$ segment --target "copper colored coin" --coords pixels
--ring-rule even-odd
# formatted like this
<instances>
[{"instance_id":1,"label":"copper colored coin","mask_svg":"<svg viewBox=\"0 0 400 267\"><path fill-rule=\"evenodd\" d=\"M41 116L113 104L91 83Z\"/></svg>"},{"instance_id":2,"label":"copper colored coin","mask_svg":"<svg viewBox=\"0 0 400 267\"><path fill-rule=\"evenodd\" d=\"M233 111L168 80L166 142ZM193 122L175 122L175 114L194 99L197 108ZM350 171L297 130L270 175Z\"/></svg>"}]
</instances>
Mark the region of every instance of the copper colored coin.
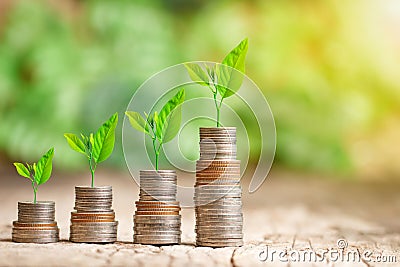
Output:
<instances>
[{"instance_id":1,"label":"copper colored coin","mask_svg":"<svg viewBox=\"0 0 400 267\"><path fill-rule=\"evenodd\" d=\"M71 218L76 219L99 219L97 218L104 219L113 219L116 217L114 216L105 216L101 215L95 216L87 216L85 215L79 216L73 215L75 216L71 216Z\"/></svg>"},{"instance_id":2,"label":"copper colored coin","mask_svg":"<svg viewBox=\"0 0 400 267\"><path fill-rule=\"evenodd\" d=\"M181 210L180 207L167 208L163 207L157 207L153 208L147 207L142 207L138 206L136 207L138 211L179 211Z\"/></svg>"},{"instance_id":3,"label":"copper colored coin","mask_svg":"<svg viewBox=\"0 0 400 267\"><path fill-rule=\"evenodd\" d=\"M145 208L180 208L180 206L178 205L161 205L145 204L136 204L136 207Z\"/></svg>"},{"instance_id":4,"label":"copper colored coin","mask_svg":"<svg viewBox=\"0 0 400 267\"><path fill-rule=\"evenodd\" d=\"M174 211L156 212L158 211L136 211L135 215L179 215L179 213L177 210L176 212Z\"/></svg>"},{"instance_id":5,"label":"copper colored coin","mask_svg":"<svg viewBox=\"0 0 400 267\"><path fill-rule=\"evenodd\" d=\"M112 219L71 219L72 224L73 223L77 223L94 222L100 222L98 223L107 222L114 222L114 220Z\"/></svg>"},{"instance_id":6,"label":"copper colored coin","mask_svg":"<svg viewBox=\"0 0 400 267\"><path fill-rule=\"evenodd\" d=\"M160 205L166 205L164 204L173 205L179 205L179 202L177 201L163 201L165 202L159 201L136 201L135 204L143 204Z\"/></svg>"},{"instance_id":7,"label":"copper colored coin","mask_svg":"<svg viewBox=\"0 0 400 267\"><path fill-rule=\"evenodd\" d=\"M95 216L93 217L99 216L110 217L114 217L115 215L115 213L113 212L78 212L74 211L70 213L73 216L77 216L82 217L80 216L86 217L84 216L88 217Z\"/></svg>"},{"instance_id":8,"label":"copper colored coin","mask_svg":"<svg viewBox=\"0 0 400 267\"><path fill-rule=\"evenodd\" d=\"M30 228L24 227L13 227L13 231L20 233L23 231L24 233L28 232L43 231L54 231L54 230L58 231L58 228L56 227L28 227Z\"/></svg>"},{"instance_id":9,"label":"copper colored coin","mask_svg":"<svg viewBox=\"0 0 400 267\"><path fill-rule=\"evenodd\" d=\"M13 224L13 226L18 227L49 227L53 227L57 226L57 224L56 222L52 223L23 223L16 221L14 221Z\"/></svg>"}]
</instances>

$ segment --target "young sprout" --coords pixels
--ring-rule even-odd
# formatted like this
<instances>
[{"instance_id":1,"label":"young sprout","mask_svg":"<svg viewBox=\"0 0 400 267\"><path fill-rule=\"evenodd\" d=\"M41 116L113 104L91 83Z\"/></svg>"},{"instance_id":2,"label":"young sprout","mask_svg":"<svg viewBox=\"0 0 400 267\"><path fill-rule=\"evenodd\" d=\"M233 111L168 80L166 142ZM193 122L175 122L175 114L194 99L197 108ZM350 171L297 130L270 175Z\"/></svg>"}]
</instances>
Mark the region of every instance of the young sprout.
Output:
<instances>
[{"instance_id":1,"label":"young sprout","mask_svg":"<svg viewBox=\"0 0 400 267\"><path fill-rule=\"evenodd\" d=\"M33 203L37 204L37 192L39 185L46 183L49 179L51 175L52 169L52 161L54 153L54 148L52 148L36 163L30 164L26 163L25 165L22 163L13 163L19 175L23 177L28 178L31 182L34 195Z\"/></svg>"},{"instance_id":2,"label":"young sprout","mask_svg":"<svg viewBox=\"0 0 400 267\"><path fill-rule=\"evenodd\" d=\"M81 138L74 134L70 133L63 134L70 147L74 150L85 155L87 157L91 174L91 187L94 187L94 174L98 163L99 163L107 159L111 154L114 148L115 140L115 130L118 120L118 114L116 113L110 117L108 121L107 121L99 128L95 134L91 133L87 136L81 134Z\"/></svg>"},{"instance_id":3,"label":"young sprout","mask_svg":"<svg viewBox=\"0 0 400 267\"><path fill-rule=\"evenodd\" d=\"M185 95L184 89L182 89L165 104L159 113L156 111L149 115L145 114L146 118L145 120L138 112L128 111L125 113L129 119L130 123L133 128L146 134L151 137L155 156L155 167L158 171L159 161L159 157L162 145L170 141L175 137L179 130L181 122L181 105L184 101Z\"/></svg>"},{"instance_id":4,"label":"young sprout","mask_svg":"<svg viewBox=\"0 0 400 267\"><path fill-rule=\"evenodd\" d=\"M217 127L220 127L220 110L224 99L235 94L241 86L244 78L245 66L245 59L248 48L248 39L246 38L239 43L223 60L221 64L217 64L211 67L205 65L206 72L200 64L190 63L186 63L185 66L191 79L200 85L208 87L212 92L217 115L216 122L217 120Z\"/></svg>"}]
</instances>

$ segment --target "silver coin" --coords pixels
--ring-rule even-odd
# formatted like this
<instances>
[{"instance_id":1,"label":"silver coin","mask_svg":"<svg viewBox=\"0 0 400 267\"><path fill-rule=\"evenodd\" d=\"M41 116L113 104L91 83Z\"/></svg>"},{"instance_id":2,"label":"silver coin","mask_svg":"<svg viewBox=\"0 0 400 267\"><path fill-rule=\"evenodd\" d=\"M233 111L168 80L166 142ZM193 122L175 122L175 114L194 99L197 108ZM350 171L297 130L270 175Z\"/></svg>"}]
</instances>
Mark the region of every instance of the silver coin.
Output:
<instances>
[{"instance_id":1,"label":"silver coin","mask_svg":"<svg viewBox=\"0 0 400 267\"><path fill-rule=\"evenodd\" d=\"M134 239L134 243L138 244L149 245L166 245L179 244L181 243L181 239L176 239L158 240L154 240L138 239Z\"/></svg>"},{"instance_id":2,"label":"silver coin","mask_svg":"<svg viewBox=\"0 0 400 267\"><path fill-rule=\"evenodd\" d=\"M144 188L140 189L140 194L155 194L166 195L170 196L176 194L176 186L172 187L174 188L158 188L160 189L152 188Z\"/></svg>"},{"instance_id":3,"label":"silver coin","mask_svg":"<svg viewBox=\"0 0 400 267\"><path fill-rule=\"evenodd\" d=\"M209 238L206 236L213 236L209 234L204 235L196 234L196 238L198 241L205 242L211 242L218 241L227 242L227 239L237 239L241 240L243 239L243 235L241 234L222 234L217 237L213 238Z\"/></svg>"},{"instance_id":4,"label":"silver coin","mask_svg":"<svg viewBox=\"0 0 400 267\"><path fill-rule=\"evenodd\" d=\"M25 239L15 238L11 241L18 243L30 243L43 244L54 243L59 242L59 239L55 238L43 239Z\"/></svg>"},{"instance_id":5,"label":"silver coin","mask_svg":"<svg viewBox=\"0 0 400 267\"><path fill-rule=\"evenodd\" d=\"M195 210L198 212L204 214L204 213L208 215L221 214L226 214L226 213L230 214L234 214L241 213L242 211L241 207L237 207L239 208L221 209L223 208L207 209L203 209L199 208Z\"/></svg>"},{"instance_id":6,"label":"silver coin","mask_svg":"<svg viewBox=\"0 0 400 267\"><path fill-rule=\"evenodd\" d=\"M136 225L135 224L134 229L143 230L167 230L180 230L181 226L182 225L150 225L144 226L140 225Z\"/></svg>"},{"instance_id":7,"label":"silver coin","mask_svg":"<svg viewBox=\"0 0 400 267\"><path fill-rule=\"evenodd\" d=\"M197 207L201 208L201 207L205 208L213 206L221 206L221 208L225 206L242 206L242 202L239 200L235 201L227 202L229 201L223 202L221 202L215 203L215 201L206 203L202 203L195 201L195 204L202 204L200 205L195 205L195 207ZM218 199L217 201L219 201Z\"/></svg>"},{"instance_id":8,"label":"silver coin","mask_svg":"<svg viewBox=\"0 0 400 267\"><path fill-rule=\"evenodd\" d=\"M243 246L243 241L231 242L204 242L196 241L196 246L211 247L238 247Z\"/></svg>"},{"instance_id":9,"label":"silver coin","mask_svg":"<svg viewBox=\"0 0 400 267\"><path fill-rule=\"evenodd\" d=\"M136 211L133 217L134 225L134 242L145 244L172 244L179 243L181 234L180 225L181 218L179 214L179 202L176 202L177 186L177 178L175 170L166 170L160 171L148 170L146 171L140 171L140 184L139 201L136 202ZM175 213L177 215L171 215Z\"/></svg>"},{"instance_id":10,"label":"silver coin","mask_svg":"<svg viewBox=\"0 0 400 267\"><path fill-rule=\"evenodd\" d=\"M18 220L13 222L12 233L12 239L14 242L35 243L48 243L57 242L59 237L59 230L55 221L55 203L50 201L38 201L37 203L27 202L18 202Z\"/></svg>"},{"instance_id":11,"label":"silver coin","mask_svg":"<svg viewBox=\"0 0 400 267\"><path fill-rule=\"evenodd\" d=\"M200 194L196 194L194 200L196 204L196 202L205 201L212 202L220 199L225 197L234 198L241 198L241 194L237 193L233 194L234 193L229 193L211 194L207 194L204 193Z\"/></svg>"},{"instance_id":12,"label":"silver coin","mask_svg":"<svg viewBox=\"0 0 400 267\"><path fill-rule=\"evenodd\" d=\"M196 244L203 246L219 247L232 246L239 246L243 244L242 238L243 238L242 230L243 224L242 205L241 200L242 190L240 184L240 160L236 160L236 128L200 128L200 159L196 163L196 179L194 196L196 224L195 228L196 236Z\"/></svg>"},{"instance_id":13,"label":"silver coin","mask_svg":"<svg viewBox=\"0 0 400 267\"><path fill-rule=\"evenodd\" d=\"M231 218L234 219L239 218L243 218L243 217L242 213L234 213L236 212L229 214L225 213L219 214L208 214L204 211L199 212L197 210L195 214L197 218L216 218L227 219Z\"/></svg>"},{"instance_id":14,"label":"silver coin","mask_svg":"<svg viewBox=\"0 0 400 267\"><path fill-rule=\"evenodd\" d=\"M117 233L115 232L95 232L97 233L91 232L73 232L70 234L70 238L106 238L110 238L117 237Z\"/></svg>"},{"instance_id":15,"label":"silver coin","mask_svg":"<svg viewBox=\"0 0 400 267\"><path fill-rule=\"evenodd\" d=\"M139 216L135 216L135 218L145 219L154 220L166 220L170 219L175 220L179 219L180 221L181 215L141 215Z\"/></svg>"},{"instance_id":16,"label":"silver coin","mask_svg":"<svg viewBox=\"0 0 400 267\"><path fill-rule=\"evenodd\" d=\"M118 222L115 219L115 213L112 209L112 202L113 198L112 193L112 186L107 186L93 187L77 186L75 189L75 211L71 212L70 239L73 242L88 243L111 243L116 241L117 237Z\"/></svg>"},{"instance_id":17,"label":"silver coin","mask_svg":"<svg viewBox=\"0 0 400 267\"><path fill-rule=\"evenodd\" d=\"M111 238L103 237L95 237L91 238L87 237L84 237L80 238L70 238L70 241L76 243L113 243L117 241L117 238L115 237L109 237Z\"/></svg>"},{"instance_id":18,"label":"silver coin","mask_svg":"<svg viewBox=\"0 0 400 267\"><path fill-rule=\"evenodd\" d=\"M172 231L161 230L149 231L144 230L134 229L134 236L140 236L144 237L145 236L151 238L168 238L173 237L180 238L181 236L181 232L180 230Z\"/></svg>"},{"instance_id":19,"label":"silver coin","mask_svg":"<svg viewBox=\"0 0 400 267\"><path fill-rule=\"evenodd\" d=\"M176 244L180 243L181 238L177 236L171 237L161 238L163 237L146 236L138 237L136 234L134 237L134 243L151 244L155 245L158 244L162 243L166 244L171 243Z\"/></svg>"},{"instance_id":20,"label":"silver coin","mask_svg":"<svg viewBox=\"0 0 400 267\"><path fill-rule=\"evenodd\" d=\"M218 161L208 160L199 160L196 162L196 166L208 166L212 167L213 166L217 167L222 166L239 166L241 161L236 159L234 160L222 160Z\"/></svg>"},{"instance_id":21,"label":"silver coin","mask_svg":"<svg viewBox=\"0 0 400 267\"><path fill-rule=\"evenodd\" d=\"M226 233L242 233L242 227L238 225L239 226L232 226L228 228L224 227L222 225L218 226L200 226L202 227L196 226L195 228L195 232L202 234L207 233L216 233L217 236L219 236L219 234Z\"/></svg>"},{"instance_id":22,"label":"silver coin","mask_svg":"<svg viewBox=\"0 0 400 267\"><path fill-rule=\"evenodd\" d=\"M146 234L158 232L164 233L181 233L181 229L180 226L178 227L135 227L133 228L134 232L139 234L142 233L148 233Z\"/></svg>"},{"instance_id":23,"label":"silver coin","mask_svg":"<svg viewBox=\"0 0 400 267\"><path fill-rule=\"evenodd\" d=\"M164 221L146 222L140 222L134 221L134 228L140 228L147 229L145 228L158 229L164 228L169 229L177 229L181 227L181 225L180 221Z\"/></svg>"},{"instance_id":24,"label":"silver coin","mask_svg":"<svg viewBox=\"0 0 400 267\"><path fill-rule=\"evenodd\" d=\"M93 222L87 222L80 224L75 224L78 225L83 225L88 227L91 226L95 227L99 226L100 227L116 226L118 225L118 221L113 221L115 222L99 222L101 223Z\"/></svg>"},{"instance_id":25,"label":"silver coin","mask_svg":"<svg viewBox=\"0 0 400 267\"><path fill-rule=\"evenodd\" d=\"M241 192L242 190L240 189L242 189L240 185L233 185L229 186L223 185L219 185L213 184L215 185L207 185L195 187L195 191L200 192L204 191L205 192L209 193L210 192L214 192L219 193L217 192L236 191Z\"/></svg>"},{"instance_id":26,"label":"silver coin","mask_svg":"<svg viewBox=\"0 0 400 267\"><path fill-rule=\"evenodd\" d=\"M92 191L90 192L95 191L112 191L112 186L98 186L94 187L86 186L75 186L75 190L80 191Z\"/></svg>"},{"instance_id":27,"label":"silver coin","mask_svg":"<svg viewBox=\"0 0 400 267\"><path fill-rule=\"evenodd\" d=\"M221 193L236 193L240 194L242 193L242 189L240 185L233 185L225 186L227 185L210 184L212 185L208 185L198 186L194 188L195 190L195 194L217 194L217 195Z\"/></svg>"},{"instance_id":28,"label":"silver coin","mask_svg":"<svg viewBox=\"0 0 400 267\"><path fill-rule=\"evenodd\" d=\"M108 206L102 205L85 205L77 206L77 205L73 208L78 211L80 210L84 210L83 209L96 211L97 210L104 210L105 212L110 210L111 209L111 205L106 205Z\"/></svg>"},{"instance_id":29,"label":"silver coin","mask_svg":"<svg viewBox=\"0 0 400 267\"><path fill-rule=\"evenodd\" d=\"M197 212L196 215L196 219L198 223L213 221L222 221L226 223L230 222L234 222L236 221L241 222L242 219L243 221L243 216L241 215L235 215L215 214L206 214Z\"/></svg>"},{"instance_id":30,"label":"silver coin","mask_svg":"<svg viewBox=\"0 0 400 267\"><path fill-rule=\"evenodd\" d=\"M155 225L160 224L162 223L166 225L171 224L176 224L181 222L180 218L178 219L149 219L135 218L133 222L135 223L142 224L153 224ZM138 216L143 216L141 215L135 215ZM146 216L147 215L143 215L144 216Z\"/></svg>"}]
</instances>

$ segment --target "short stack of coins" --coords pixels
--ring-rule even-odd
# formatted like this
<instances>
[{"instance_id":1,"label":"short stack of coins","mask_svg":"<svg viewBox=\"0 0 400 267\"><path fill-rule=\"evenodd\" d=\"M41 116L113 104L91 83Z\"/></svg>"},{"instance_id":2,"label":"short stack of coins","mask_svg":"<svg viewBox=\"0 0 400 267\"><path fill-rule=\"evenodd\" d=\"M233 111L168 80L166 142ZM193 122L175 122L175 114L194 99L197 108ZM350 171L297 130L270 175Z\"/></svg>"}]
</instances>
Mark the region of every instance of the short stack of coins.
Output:
<instances>
[{"instance_id":1,"label":"short stack of coins","mask_svg":"<svg viewBox=\"0 0 400 267\"><path fill-rule=\"evenodd\" d=\"M196 177L194 201L195 203L196 226L195 230L196 234L196 245L201 246L219 247L238 246L243 246L243 222L240 179L240 160L236 160L236 128L232 127L224 128L200 128L200 158L196 164Z\"/></svg>"},{"instance_id":2,"label":"short stack of coins","mask_svg":"<svg viewBox=\"0 0 400 267\"><path fill-rule=\"evenodd\" d=\"M81 186L75 186L75 211L71 212L70 241L80 243L111 243L117 241L117 231L118 223L115 219L115 213L112 209L112 187L110 186L91 187Z\"/></svg>"},{"instance_id":3,"label":"short stack of coins","mask_svg":"<svg viewBox=\"0 0 400 267\"><path fill-rule=\"evenodd\" d=\"M55 220L55 202L39 201L37 203L29 202L18 202L18 221L13 221L12 236L12 242L29 243L53 243L59 241L59 229Z\"/></svg>"},{"instance_id":4,"label":"short stack of coins","mask_svg":"<svg viewBox=\"0 0 400 267\"><path fill-rule=\"evenodd\" d=\"M136 207L136 211L134 217L134 243L155 245L178 244L181 242L181 225L180 206L178 201L176 201L177 187L177 176L174 170L145 170L140 172L140 190L139 201L135 201Z\"/></svg>"}]
</instances>

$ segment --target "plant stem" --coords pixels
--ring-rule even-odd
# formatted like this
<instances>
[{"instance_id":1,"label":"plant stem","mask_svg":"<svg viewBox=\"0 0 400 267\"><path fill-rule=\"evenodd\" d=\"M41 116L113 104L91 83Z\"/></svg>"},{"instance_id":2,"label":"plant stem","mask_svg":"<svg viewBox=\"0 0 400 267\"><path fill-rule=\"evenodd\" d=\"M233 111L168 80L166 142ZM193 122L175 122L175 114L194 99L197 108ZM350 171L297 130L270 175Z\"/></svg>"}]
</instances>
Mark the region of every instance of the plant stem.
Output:
<instances>
[{"instance_id":1,"label":"plant stem","mask_svg":"<svg viewBox=\"0 0 400 267\"><path fill-rule=\"evenodd\" d=\"M215 91L214 95L213 93L215 106L216 107L217 117L217 127L220 127L220 105L218 105L217 96L217 92ZM222 99L221 102L222 104Z\"/></svg>"},{"instance_id":2,"label":"plant stem","mask_svg":"<svg viewBox=\"0 0 400 267\"><path fill-rule=\"evenodd\" d=\"M162 143L160 143L158 148L157 151L157 166L156 170L158 171L159 167L158 169L158 163L159 159L160 151L162 147Z\"/></svg>"},{"instance_id":3,"label":"plant stem","mask_svg":"<svg viewBox=\"0 0 400 267\"><path fill-rule=\"evenodd\" d=\"M33 203L36 204L37 200L37 188L35 188L34 179L32 179L32 186L34 194L34 198Z\"/></svg>"},{"instance_id":4,"label":"plant stem","mask_svg":"<svg viewBox=\"0 0 400 267\"><path fill-rule=\"evenodd\" d=\"M94 172L95 171L91 170L91 185L92 189L94 186Z\"/></svg>"},{"instance_id":5,"label":"plant stem","mask_svg":"<svg viewBox=\"0 0 400 267\"><path fill-rule=\"evenodd\" d=\"M159 153L159 149L157 149L156 142L156 137L154 137L152 138L153 142L153 147L155 154L155 167L158 172L158 167Z\"/></svg>"},{"instance_id":6,"label":"plant stem","mask_svg":"<svg viewBox=\"0 0 400 267\"><path fill-rule=\"evenodd\" d=\"M93 166L93 152L90 148L89 158L88 156L89 160L89 166L91 174L91 186L93 189L94 185L94 174L96 166Z\"/></svg>"},{"instance_id":7,"label":"plant stem","mask_svg":"<svg viewBox=\"0 0 400 267\"><path fill-rule=\"evenodd\" d=\"M89 166L91 174L91 186L93 189L94 185L94 169L92 163L92 155L90 155L89 162Z\"/></svg>"},{"instance_id":8,"label":"plant stem","mask_svg":"<svg viewBox=\"0 0 400 267\"><path fill-rule=\"evenodd\" d=\"M158 170L158 164L159 158L159 154L160 153L156 152L155 159L155 163L156 167L155 165L157 172Z\"/></svg>"}]
</instances>

